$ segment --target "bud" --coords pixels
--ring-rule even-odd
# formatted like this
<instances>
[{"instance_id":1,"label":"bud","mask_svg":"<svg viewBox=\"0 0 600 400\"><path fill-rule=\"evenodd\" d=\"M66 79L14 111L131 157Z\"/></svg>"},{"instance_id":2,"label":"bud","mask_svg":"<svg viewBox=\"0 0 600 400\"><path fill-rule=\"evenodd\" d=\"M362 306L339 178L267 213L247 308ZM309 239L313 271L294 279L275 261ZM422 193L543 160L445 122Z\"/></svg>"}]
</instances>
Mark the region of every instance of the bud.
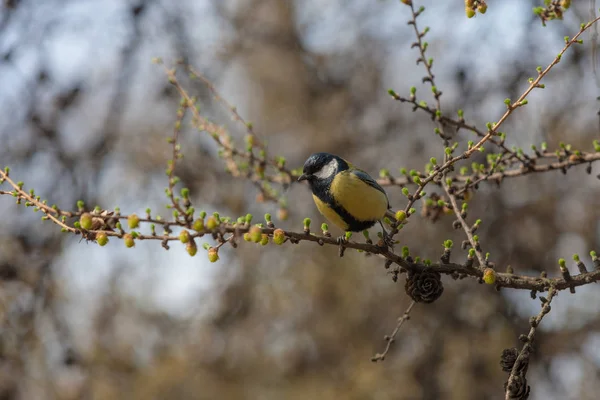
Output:
<instances>
[{"instance_id":1,"label":"bud","mask_svg":"<svg viewBox=\"0 0 600 400\"><path fill-rule=\"evenodd\" d=\"M86 212L87 213L83 213L80 217L80 225L82 229L88 230L92 228L92 222L93 222L91 214Z\"/></svg>"},{"instance_id":2,"label":"bud","mask_svg":"<svg viewBox=\"0 0 600 400\"><path fill-rule=\"evenodd\" d=\"M123 235L123 239L126 247L129 248L133 247L135 246L135 242L132 234L131 234L128 233Z\"/></svg>"},{"instance_id":3,"label":"bud","mask_svg":"<svg viewBox=\"0 0 600 400\"><path fill-rule=\"evenodd\" d=\"M259 243L261 241L262 237L262 233L261 229L257 226L254 226L250 228L249 233L248 231L251 241L255 243Z\"/></svg>"},{"instance_id":4,"label":"bud","mask_svg":"<svg viewBox=\"0 0 600 400\"><path fill-rule=\"evenodd\" d=\"M200 231L204 230L204 220L202 219L197 219L193 222L192 229L196 231Z\"/></svg>"},{"instance_id":5,"label":"bud","mask_svg":"<svg viewBox=\"0 0 600 400\"><path fill-rule=\"evenodd\" d=\"M402 210L398 210L395 215L395 219L399 222L403 222L406 218L406 213Z\"/></svg>"},{"instance_id":6,"label":"bud","mask_svg":"<svg viewBox=\"0 0 600 400\"><path fill-rule=\"evenodd\" d=\"M213 263L219 260L218 249L213 247L210 247L208 251L208 257L209 261Z\"/></svg>"},{"instance_id":7,"label":"bud","mask_svg":"<svg viewBox=\"0 0 600 400\"><path fill-rule=\"evenodd\" d=\"M187 230L183 230L179 235L179 239L181 242L182 243L188 243L190 239L190 235L188 231Z\"/></svg>"},{"instance_id":8,"label":"bud","mask_svg":"<svg viewBox=\"0 0 600 400\"><path fill-rule=\"evenodd\" d=\"M284 243L285 239L285 232L281 229L276 229L273 233L273 240L277 245L281 245Z\"/></svg>"},{"instance_id":9,"label":"bud","mask_svg":"<svg viewBox=\"0 0 600 400\"><path fill-rule=\"evenodd\" d=\"M496 280L496 275L494 270L490 268L487 268L484 270L483 279L486 284L494 284Z\"/></svg>"},{"instance_id":10,"label":"bud","mask_svg":"<svg viewBox=\"0 0 600 400\"><path fill-rule=\"evenodd\" d=\"M195 256L197 252L197 247L195 242L192 238L186 245L186 250L191 257Z\"/></svg>"},{"instance_id":11,"label":"bud","mask_svg":"<svg viewBox=\"0 0 600 400\"><path fill-rule=\"evenodd\" d=\"M136 214L132 214L127 218L128 225L130 229L134 229L138 227L139 225L139 218Z\"/></svg>"},{"instance_id":12,"label":"bud","mask_svg":"<svg viewBox=\"0 0 600 400\"><path fill-rule=\"evenodd\" d=\"M219 225L217 219L213 216L209 216L206 222L206 226L208 228L206 229L213 230Z\"/></svg>"},{"instance_id":13,"label":"bud","mask_svg":"<svg viewBox=\"0 0 600 400\"><path fill-rule=\"evenodd\" d=\"M96 240L99 246L105 246L108 242L108 237L105 233L101 232L96 235Z\"/></svg>"},{"instance_id":14,"label":"bud","mask_svg":"<svg viewBox=\"0 0 600 400\"><path fill-rule=\"evenodd\" d=\"M261 237L260 244L263 246L267 245L269 241L269 236L266 234L262 234Z\"/></svg>"}]
</instances>

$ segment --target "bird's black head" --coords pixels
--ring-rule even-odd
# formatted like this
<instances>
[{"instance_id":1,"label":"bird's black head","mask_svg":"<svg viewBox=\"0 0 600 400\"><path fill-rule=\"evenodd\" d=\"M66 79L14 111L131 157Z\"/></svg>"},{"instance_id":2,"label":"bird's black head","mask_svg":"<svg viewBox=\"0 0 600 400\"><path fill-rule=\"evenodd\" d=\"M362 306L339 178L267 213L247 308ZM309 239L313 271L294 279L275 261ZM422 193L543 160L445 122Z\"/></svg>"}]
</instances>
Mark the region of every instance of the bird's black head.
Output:
<instances>
[{"instance_id":1,"label":"bird's black head","mask_svg":"<svg viewBox=\"0 0 600 400\"><path fill-rule=\"evenodd\" d=\"M298 181L307 180L311 183L318 181L330 181L339 172L348 169L349 167L346 161L335 155L328 153L313 153L306 161L303 168L303 174L298 179Z\"/></svg>"}]
</instances>

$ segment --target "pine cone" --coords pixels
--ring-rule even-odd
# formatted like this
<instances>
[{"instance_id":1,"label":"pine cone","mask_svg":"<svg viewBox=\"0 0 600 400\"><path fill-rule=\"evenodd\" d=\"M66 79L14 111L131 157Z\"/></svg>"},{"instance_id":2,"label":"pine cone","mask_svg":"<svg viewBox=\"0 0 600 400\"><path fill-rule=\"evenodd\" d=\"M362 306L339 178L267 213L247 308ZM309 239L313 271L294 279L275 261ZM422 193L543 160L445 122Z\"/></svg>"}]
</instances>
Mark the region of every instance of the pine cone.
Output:
<instances>
[{"instance_id":1,"label":"pine cone","mask_svg":"<svg viewBox=\"0 0 600 400\"><path fill-rule=\"evenodd\" d=\"M511 372L519 353L517 348L510 348L508 349L504 349L502 353L501 358L500 364L504 372Z\"/></svg>"},{"instance_id":2,"label":"pine cone","mask_svg":"<svg viewBox=\"0 0 600 400\"><path fill-rule=\"evenodd\" d=\"M440 297L443 291L443 287L440 273L432 270L425 270L423 271L410 273L407 277L405 288L406 293L415 301L418 302L431 303Z\"/></svg>"}]
</instances>

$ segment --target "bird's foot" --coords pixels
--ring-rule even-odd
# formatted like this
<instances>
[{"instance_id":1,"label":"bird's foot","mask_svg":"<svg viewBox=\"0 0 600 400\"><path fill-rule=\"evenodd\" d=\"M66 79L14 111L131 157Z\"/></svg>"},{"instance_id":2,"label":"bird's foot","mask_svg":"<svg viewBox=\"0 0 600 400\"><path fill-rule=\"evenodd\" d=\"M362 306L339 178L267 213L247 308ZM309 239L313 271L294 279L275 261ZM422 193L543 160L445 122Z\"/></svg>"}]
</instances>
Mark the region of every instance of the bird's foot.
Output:
<instances>
[{"instance_id":1,"label":"bird's foot","mask_svg":"<svg viewBox=\"0 0 600 400\"><path fill-rule=\"evenodd\" d=\"M388 233L383 224L381 221L379 221L382 229L381 238L380 242L377 244L382 243L382 247L384 247L389 248L393 250L395 244L392 236Z\"/></svg>"},{"instance_id":2,"label":"bird's foot","mask_svg":"<svg viewBox=\"0 0 600 400\"><path fill-rule=\"evenodd\" d=\"M347 245L348 241L344 235L337 237L337 242L339 246L339 256L342 257L343 257L345 250L345 245L346 243Z\"/></svg>"},{"instance_id":3,"label":"bird's foot","mask_svg":"<svg viewBox=\"0 0 600 400\"><path fill-rule=\"evenodd\" d=\"M391 235L390 235L385 231L384 230L382 237L383 242L385 246L393 250L394 246L394 240Z\"/></svg>"}]
</instances>

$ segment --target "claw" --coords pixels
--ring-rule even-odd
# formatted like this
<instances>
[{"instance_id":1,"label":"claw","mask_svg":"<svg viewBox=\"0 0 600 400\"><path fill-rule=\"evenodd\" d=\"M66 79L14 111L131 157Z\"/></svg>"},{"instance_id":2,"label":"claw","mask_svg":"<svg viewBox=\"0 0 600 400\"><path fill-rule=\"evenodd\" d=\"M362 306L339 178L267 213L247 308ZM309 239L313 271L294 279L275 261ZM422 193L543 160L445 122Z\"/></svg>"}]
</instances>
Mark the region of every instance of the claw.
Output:
<instances>
[{"instance_id":1,"label":"claw","mask_svg":"<svg viewBox=\"0 0 600 400\"><path fill-rule=\"evenodd\" d=\"M342 257L343 257L345 249L345 247L344 245L349 241L347 241L345 236L344 235L337 237L337 242L339 246L339 256Z\"/></svg>"},{"instance_id":2,"label":"claw","mask_svg":"<svg viewBox=\"0 0 600 400\"><path fill-rule=\"evenodd\" d=\"M383 231L382 234L383 237L382 237L384 245L389 248L393 250L394 246L394 242L393 238L389 235L381 221L379 221L380 224Z\"/></svg>"}]
</instances>

